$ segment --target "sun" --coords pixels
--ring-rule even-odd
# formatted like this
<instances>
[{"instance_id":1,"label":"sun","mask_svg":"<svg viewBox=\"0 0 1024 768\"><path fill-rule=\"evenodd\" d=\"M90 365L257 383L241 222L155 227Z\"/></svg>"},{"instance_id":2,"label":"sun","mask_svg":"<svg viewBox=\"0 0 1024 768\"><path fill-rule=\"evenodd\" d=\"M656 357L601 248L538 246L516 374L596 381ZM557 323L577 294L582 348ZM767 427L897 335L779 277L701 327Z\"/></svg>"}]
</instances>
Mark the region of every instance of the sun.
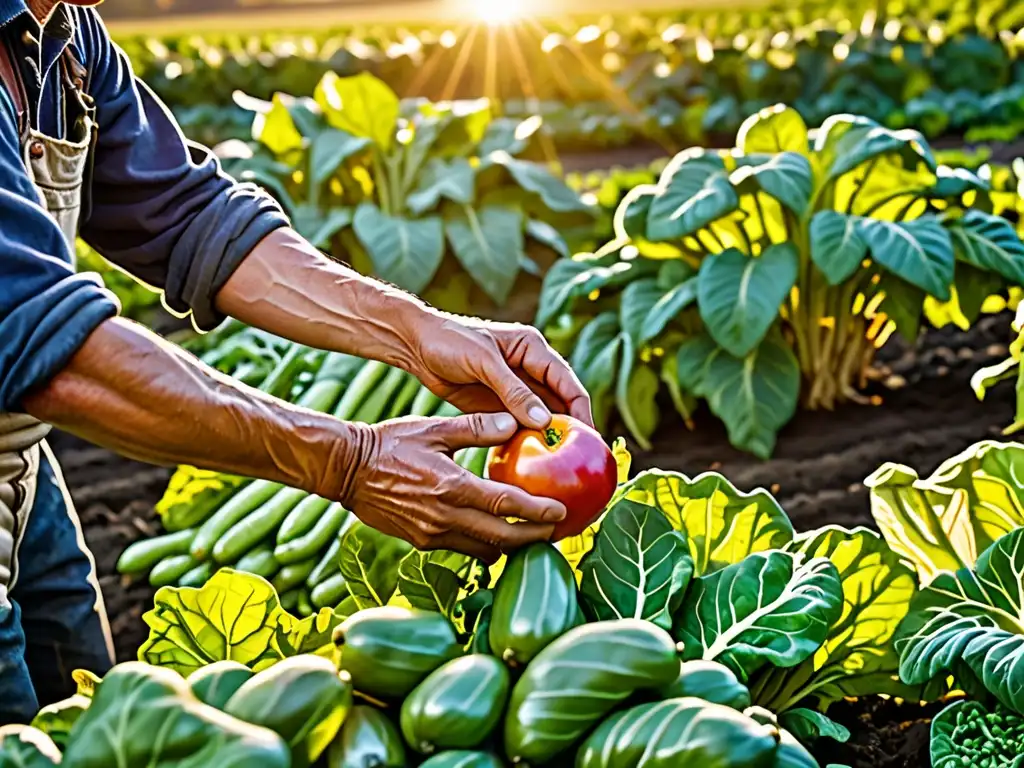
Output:
<instances>
[{"instance_id":1,"label":"sun","mask_svg":"<svg viewBox=\"0 0 1024 768\"><path fill-rule=\"evenodd\" d=\"M522 0L475 0L473 10L480 20L491 26L498 26L510 23L522 17L523 13Z\"/></svg>"}]
</instances>

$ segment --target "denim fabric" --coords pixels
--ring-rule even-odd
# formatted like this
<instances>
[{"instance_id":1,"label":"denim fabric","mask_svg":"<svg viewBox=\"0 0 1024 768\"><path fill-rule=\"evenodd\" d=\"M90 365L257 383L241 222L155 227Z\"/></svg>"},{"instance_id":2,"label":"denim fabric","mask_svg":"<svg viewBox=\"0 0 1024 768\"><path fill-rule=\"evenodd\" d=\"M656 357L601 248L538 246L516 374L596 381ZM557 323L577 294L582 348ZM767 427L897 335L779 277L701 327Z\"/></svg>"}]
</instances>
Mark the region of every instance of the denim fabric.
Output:
<instances>
[{"instance_id":1,"label":"denim fabric","mask_svg":"<svg viewBox=\"0 0 1024 768\"><path fill-rule=\"evenodd\" d=\"M76 686L70 674L81 667L102 676L114 663L109 654L109 636L101 598L97 592L93 562L84 547L76 515L62 491L56 468L47 449L41 458L37 495L18 547L16 581L10 595L11 610L0 609L0 725L30 722L38 708L75 694Z\"/></svg>"}]
</instances>

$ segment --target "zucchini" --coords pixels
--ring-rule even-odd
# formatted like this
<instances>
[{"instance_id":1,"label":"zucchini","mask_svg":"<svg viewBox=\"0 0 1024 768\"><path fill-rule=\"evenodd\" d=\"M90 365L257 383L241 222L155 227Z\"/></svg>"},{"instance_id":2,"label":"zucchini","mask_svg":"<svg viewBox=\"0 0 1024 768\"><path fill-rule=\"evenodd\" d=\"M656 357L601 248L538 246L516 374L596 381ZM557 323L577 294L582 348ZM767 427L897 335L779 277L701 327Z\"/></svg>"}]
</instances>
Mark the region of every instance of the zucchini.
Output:
<instances>
[{"instance_id":1,"label":"zucchini","mask_svg":"<svg viewBox=\"0 0 1024 768\"><path fill-rule=\"evenodd\" d=\"M434 414L442 402L441 398L425 387L421 385L420 389L412 403L410 411L410 415L422 417L428 417Z\"/></svg>"},{"instance_id":2,"label":"zucchini","mask_svg":"<svg viewBox=\"0 0 1024 768\"><path fill-rule=\"evenodd\" d=\"M231 696L248 680L255 675L252 669L236 661L221 660L199 668L188 676L187 681L193 694L204 704L223 710Z\"/></svg>"},{"instance_id":3,"label":"zucchini","mask_svg":"<svg viewBox=\"0 0 1024 768\"><path fill-rule=\"evenodd\" d=\"M281 606L285 611L297 612L299 603L301 590L296 589L283 594L279 598Z\"/></svg>"},{"instance_id":4,"label":"zucchini","mask_svg":"<svg viewBox=\"0 0 1024 768\"><path fill-rule=\"evenodd\" d=\"M339 504L335 503L329 506L311 530L297 538L275 547L275 557L284 565L307 559L314 556L330 546L330 542L337 537L340 530L351 514Z\"/></svg>"},{"instance_id":5,"label":"zucchini","mask_svg":"<svg viewBox=\"0 0 1024 768\"><path fill-rule=\"evenodd\" d=\"M314 608L335 607L348 595L349 591L348 585L343 575L339 572L319 584L311 591L310 598Z\"/></svg>"},{"instance_id":6,"label":"zucchini","mask_svg":"<svg viewBox=\"0 0 1024 768\"><path fill-rule=\"evenodd\" d=\"M155 588L176 585L183 576L197 566L197 562L188 554L171 555L163 559L154 566L149 575L149 583Z\"/></svg>"},{"instance_id":7,"label":"zucchini","mask_svg":"<svg viewBox=\"0 0 1024 768\"><path fill-rule=\"evenodd\" d=\"M328 750L327 768L407 768L405 749L400 734L385 714L369 706L357 705L351 709L338 735Z\"/></svg>"},{"instance_id":8,"label":"zucchini","mask_svg":"<svg viewBox=\"0 0 1024 768\"><path fill-rule=\"evenodd\" d=\"M605 721L591 734L577 752L575 768L623 768L641 765L652 767L690 765L706 768L773 768L781 733L776 727L758 723L734 709L690 697L639 705L620 713Z\"/></svg>"},{"instance_id":9,"label":"zucchini","mask_svg":"<svg viewBox=\"0 0 1024 768\"><path fill-rule=\"evenodd\" d=\"M359 407L384 377L389 369L387 365L378 361L368 361L360 369L351 382L334 409L333 415L337 418L343 420L351 420Z\"/></svg>"},{"instance_id":10,"label":"zucchini","mask_svg":"<svg viewBox=\"0 0 1024 768\"><path fill-rule=\"evenodd\" d=\"M509 557L495 587L488 637L491 651L511 666L525 666L547 645L584 621L578 602L575 575L562 553L551 543L538 542L519 549Z\"/></svg>"},{"instance_id":11,"label":"zucchini","mask_svg":"<svg viewBox=\"0 0 1024 768\"><path fill-rule=\"evenodd\" d=\"M279 565L274 557L272 548L267 543L248 553L236 563L234 569L260 576L265 579L269 580L273 578L279 569Z\"/></svg>"},{"instance_id":12,"label":"zucchini","mask_svg":"<svg viewBox=\"0 0 1024 768\"><path fill-rule=\"evenodd\" d=\"M138 540L127 547L118 559L116 567L117 571L123 574L139 574L149 571L160 561L170 556L188 554L193 540L196 534L196 529L189 528L180 531L155 537Z\"/></svg>"},{"instance_id":13,"label":"zucchini","mask_svg":"<svg viewBox=\"0 0 1024 768\"><path fill-rule=\"evenodd\" d=\"M490 449L485 447L472 447L468 449L463 465L462 463L463 468L479 477L483 478Z\"/></svg>"},{"instance_id":14,"label":"zucchini","mask_svg":"<svg viewBox=\"0 0 1024 768\"><path fill-rule=\"evenodd\" d=\"M587 624L569 630L537 654L513 688L504 728L505 753L513 763L543 764L566 750L609 713L612 709L638 691L663 687L678 676L681 649L667 632L654 624L640 619L621 619Z\"/></svg>"},{"instance_id":15,"label":"zucchini","mask_svg":"<svg viewBox=\"0 0 1024 768\"><path fill-rule=\"evenodd\" d=\"M401 730L406 742L418 752L431 754L438 749L470 749L478 746L490 736L500 719L507 701L510 681L508 669L500 660L486 654L471 654L447 662L433 672L408 695L402 705L400 718Z\"/></svg>"},{"instance_id":16,"label":"zucchini","mask_svg":"<svg viewBox=\"0 0 1024 768\"><path fill-rule=\"evenodd\" d=\"M751 705L751 696L747 687L740 682L732 670L717 662L699 659L682 663L679 675L674 682L659 691L662 698L695 697L713 703L729 707L741 712Z\"/></svg>"},{"instance_id":17,"label":"zucchini","mask_svg":"<svg viewBox=\"0 0 1024 768\"><path fill-rule=\"evenodd\" d=\"M372 696L388 699L400 699L406 696L432 672L445 663L461 655L462 650L450 621L443 614L394 606L384 606L362 610L349 617L334 630L334 642L341 650L341 668L349 672L356 690Z\"/></svg>"},{"instance_id":18,"label":"zucchini","mask_svg":"<svg viewBox=\"0 0 1024 768\"><path fill-rule=\"evenodd\" d=\"M260 386L260 390L275 397L285 397L291 390L293 381L298 371L305 363L304 356L310 349L302 345L292 343L277 364Z\"/></svg>"},{"instance_id":19,"label":"zucchini","mask_svg":"<svg viewBox=\"0 0 1024 768\"><path fill-rule=\"evenodd\" d=\"M290 511L281 524L276 536L276 543L284 544L308 532L318 521L331 502L319 496L309 495Z\"/></svg>"},{"instance_id":20,"label":"zucchini","mask_svg":"<svg viewBox=\"0 0 1024 768\"><path fill-rule=\"evenodd\" d=\"M404 384L398 392L385 413L382 420L387 420L406 416L417 393L422 387L418 380L408 374Z\"/></svg>"},{"instance_id":21,"label":"zucchini","mask_svg":"<svg viewBox=\"0 0 1024 768\"><path fill-rule=\"evenodd\" d=\"M271 582L279 594L304 585L307 578L317 563L317 558L311 558L300 562L284 565Z\"/></svg>"},{"instance_id":22,"label":"zucchini","mask_svg":"<svg viewBox=\"0 0 1024 768\"><path fill-rule=\"evenodd\" d=\"M300 617L307 617L317 612L312 604L308 590L303 588L297 590L297 600L295 608Z\"/></svg>"},{"instance_id":23,"label":"zucchini","mask_svg":"<svg viewBox=\"0 0 1024 768\"><path fill-rule=\"evenodd\" d=\"M388 409L396 393L410 375L398 368L391 368L378 387L373 390L352 416L352 421L373 424L379 422Z\"/></svg>"},{"instance_id":24,"label":"zucchini","mask_svg":"<svg viewBox=\"0 0 1024 768\"><path fill-rule=\"evenodd\" d=\"M297 488L284 487L257 510L247 515L237 522L214 544L212 552L213 558L217 563L224 565L233 563L261 542L274 534L284 519L301 501L309 496L307 492Z\"/></svg>"},{"instance_id":25,"label":"zucchini","mask_svg":"<svg viewBox=\"0 0 1024 768\"><path fill-rule=\"evenodd\" d=\"M314 588L331 576L339 572L339 566L337 560L341 545L341 537L337 535L307 579L306 584L310 589Z\"/></svg>"},{"instance_id":26,"label":"zucchini","mask_svg":"<svg viewBox=\"0 0 1024 768\"><path fill-rule=\"evenodd\" d=\"M225 713L246 723L267 728L281 736L291 751L293 768L307 768L326 751L336 736L352 705L352 688L347 675L339 674L331 661L319 656L307 654L283 659L242 684L223 708Z\"/></svg>"},{"instance_id":27,"label":"zucchini","mask_svg":"<svg viewBox=\"0 0 1024 768\"><path fill-rule=\"evenodd\" d=\"M504 764L496 755L486 752L459 750L440 752L422 763L419 768L504 768Z\"/></svg>"},{"instance_id":28,"label":"zucchini","mask_svg":"<svg viewBox=\"0 0 1024 768\"><path fill-rule=\"evenodd\" d=\"M445 400L434 414L434 418L453 418L462 415L462 413L458 408L446 401Z\"/></svg>"},{"instance_id":29,"label":"zucchini","mask_svg":"<svg viewBox=\"0 0 1024 768\"><path fill-rule=\"evenodd\" d=\"M187 572L178 580L177 585L181 587L201 588L215 573L215 567L212 562L208 561L198 565Z\"/></svg>"}]
</instances>

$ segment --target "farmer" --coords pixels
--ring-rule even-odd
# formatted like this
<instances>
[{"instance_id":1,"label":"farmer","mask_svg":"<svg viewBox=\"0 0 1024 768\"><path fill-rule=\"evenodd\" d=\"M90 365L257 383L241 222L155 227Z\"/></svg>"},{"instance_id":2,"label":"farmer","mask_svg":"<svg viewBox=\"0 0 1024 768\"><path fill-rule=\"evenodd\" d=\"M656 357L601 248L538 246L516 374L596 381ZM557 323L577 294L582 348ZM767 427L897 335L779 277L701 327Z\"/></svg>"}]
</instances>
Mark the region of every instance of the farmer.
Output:
<instances>
[{"instance_id":1,"label":"farmer","mask_svg":"<svg viewBox=\"0 0 1024 768\"><path fill-rule=\"evenodd\" d=\"M447 548L492 560L504 551L547 537L566 510L558 503L476 478L449 458L456 448L501 444L521 425L544 427L553 409L590 420L588 397L570 370L534 329L447 316L402 293L327 259L293 231L275 202L253 186L232 182L208 150L186 142L167 109L134 77L125 54L111 43L95 9L56 0L0 0L0 723L28 721L39 707L73 693L70 672L82 667L102 675L112 663L112 646L95 569L57 464L45 441L50 424L136 459L170 465L181 463L281 482L343 503L367 524L424 548ZM374 425L347 423L306 411L233 382L140 326L117 317L119 306L94 276L74 273L75 234L138 279L163 291L167 305L207 331L229 316L303 344L377 359L410 371L436 393L471 415L454 419L409 419Z\"/></svg>"}]
</instances>

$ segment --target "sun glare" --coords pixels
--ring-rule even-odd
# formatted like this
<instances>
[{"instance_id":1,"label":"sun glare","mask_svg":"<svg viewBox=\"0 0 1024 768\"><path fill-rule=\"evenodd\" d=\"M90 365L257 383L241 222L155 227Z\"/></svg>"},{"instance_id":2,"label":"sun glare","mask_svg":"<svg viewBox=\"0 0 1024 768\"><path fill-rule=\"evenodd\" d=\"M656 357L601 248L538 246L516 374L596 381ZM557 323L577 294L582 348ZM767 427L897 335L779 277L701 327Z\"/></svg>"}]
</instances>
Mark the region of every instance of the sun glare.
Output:
<instances>
[{"instance_id":1,"label":"sun glare","mask_svg":"<svg viewBox=\"0 0 1024 768\"><path fill-rule=\"evenodd\" d=\"M477 0L474 4L474 11L480 20L491 26L498 26L510 23L522 17L522 0Z\"/></svg>"}]
</instances>

